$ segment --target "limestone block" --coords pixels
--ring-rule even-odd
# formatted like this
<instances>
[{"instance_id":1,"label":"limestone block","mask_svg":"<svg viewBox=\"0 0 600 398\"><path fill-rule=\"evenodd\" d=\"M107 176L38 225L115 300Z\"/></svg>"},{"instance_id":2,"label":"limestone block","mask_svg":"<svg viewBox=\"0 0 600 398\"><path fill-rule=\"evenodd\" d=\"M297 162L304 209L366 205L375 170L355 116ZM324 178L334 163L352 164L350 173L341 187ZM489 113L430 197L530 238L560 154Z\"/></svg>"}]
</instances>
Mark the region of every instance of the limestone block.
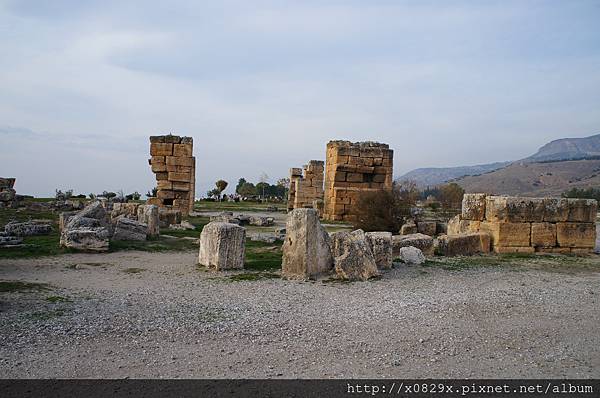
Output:
<instances>
[{"instance_id":1,"label":"limestone block","mask_svg":"<svg viewBox=\"0 0 600 398\"><path fill-rule=\"evenodd\" d=\"M432 255L434 250L434 239L430 236L418 233L403 235L394 235L392 238L393 256L396 257L402 247L406 247L411 246L415 247L419 249L426 255Z\"/></svg>"},{"instance_id":2,"label":"limestone block","mask_svg":"<svg viewBox=\"0 0 600 398\"><path fill-rule=\"evenodd\" d=\"M569 215L569 203L567 199L563 198L543 198L544 208L544 221L549 222L567 222Z\"/></svg>"},{"instance_id":3,"label":"limestone block","mask_svg":"<svg viewBox=\"0 0 600 398\"><path fill-rule=\"evenodd\" d=\"M181 142L181 137L179 136L169 134L169 135L164 136L164 141L165 143L178 144Z\"/></svg>"},{"instance_id":4,"label":"limestone block","mask_svg":"<svg viewBox=\"0 0 600 398\"><path fill-rule=\"evenodd\" d=\"M570 222L583 222L588 223L595 222L596 220L598 209L597 201L593 199L568 199L569 209L569 215L567 221Z\"/></svg>"},{"instance_id":5,"label":"limestone block","mask_svg":"<svg viewBox=\"0 0 600 398\"><path fill-rule=\"evenodd\" d=\"M65 228L71 218L75 216L78 212L79 211L70 211L66 212L63 212L59 214L59 232L62 232Z\"/></svg>"},{"instance_id":6,"label":"limestone block","mask_svg":"<svg viewBox=\"0 0 600 398\"><path fill-rule=\"evenodd\" d=\"M305 279L314 278L322 274L330 272L333 266L333 260L331 252L329 236L320 223L316 210L312 209L294 209L288 214L286 224L286 235L283 246L282 275L289 279Z\"/></svg>"},{"instance_id":7,"label":"limestone block","mask_svg":"<svg viewBox=\"0 0 600 398\"><path fill-rule=\"evenodd\" d=\"M364 281L379 275L376 262L367 240L365 233L361 230L349 232L345 231L332 234L331 239L331 243L335 267L335 271L340 278L348 280L360 280Z\"/></svg>"},{"instance_id":8,"label":"limestone block","mask_svg":"<svg viewBox=\"0 0 600 398\"><path fill-rule=\"evenodd\" d=\"M165 180L159 180L161 181L157 181L157 189L160 190L172 190L173 186L173 184L171 181Z\"/></svg>"},{"instance_id":9,"label":"limestone block","mask_svg":"<svg viewBox=\"0 0 600 398\"><path fill-rule=\"evenodd\" d=\"M173 172L169 172L168 175L168 180L170 181L185 182L189 182L191 179L191 175L189 172L187 173Z\"/></svg>"},{"instance_id":10,"label":"limestone block","mask_svg":"<svg viewBox=\"0 0 600 398\"><path fill-rule=\"evenodd\" d=\"M531 223L493 222L485 221L480 223L480 231L489 233L491 237L493 246L505 246L509 247L512 246L517 247L526 246L530 246L531 230Z\"/></svg>"},{"instance_id":11,"label":"limestone block","mask_svg":"<svg viewBox=\"0 0 600 398\"><path fill-rule=\"evenodd\" d=\"M491 242L490 235L482 232L477 232L454 235L441 235L438 239L437 246L439 253L446 256L467 255L471 255L490 252Z\"/></svg>"},{"instance_id":12,"label":"limestone block","mask_svg":"<svg viewBox=\"0 0 600 398\"><path fill-rule=\"evenodd\" d=\"M147 235L148 225L129 218L122 217L117 220L115 227L114 233L112 239L116 241L142 241L146 240Z\"/></svg>"},{"instance_id":13,"label":"limestone block","mask_svg":"<svg viewBox=\"0 0 600 398\"><path fill-rule=\"evenodd\" d=\"M174 199L175 197L175 192L170 190L159 190L157 193L157 197L160 199Z\"/></svg>"},{"instance_id":14,"label":"limestone block","mask_svg":"<svg viewBox=\"0 0 600 398\"><path fill-rule=\"evenodd\" d=\"M190 191L191 185L189 182L179 182L176 181L172 182L172 189L175 191Z\"/></svg>"},{"instance_id":15,"label":"limestone block","mask_svg":"<svg viewBox=\"0 0 600 398\"><path fill-rule=\"evenodd\" d=\"M16 195L16 190L12 188L3 188L0 192L0 202L9 202L14 200Z\"/></svg>"},{"instance_id":16,"label":"limestone block","mask_svg":"<svg viewBox=\"0 0 600 398\"><path fill-rule=\"evenodd\" d=\"M556 224L552 223L545 222L541 223L531 223L531 246L536 247L553 247L557 245L557 239L556 232L557 234Z\"/></svg>"},{"instance_id":17,"label":"limestone block","mask_svg":"<svg viewBox=\"0 0 600 398\"><path fill-rule=\"evenodd\" d=\"M572 247L574 248L570 248L570 254L574 254L578 255L583 254L589 254L594 253L594 248L578 248Z\"/></svg>"},{"instance_id":18,"label":"limestone block","mask_svg":"<svg viewBox=\"0 0 600 398\"><path fill-rule=\"evenodd\" d=\"M172 166L176 166L193 167L195 164L195 158L193 157L185 157L167 156L166 159L166 164Z\"/></svg>"},{"instance_id":19,"label":"limestone block","mask_svg":"<svg viewBox=\"0 0 600 398\"><path fill-rule=\"evenodd\" d=\"M166 172L157 172L159 173L155 173L156 179L158 181L164 180L168 180L168 173Z\"/></svg>"},{"instance_id":20,"label":"limestone block","mask_svg":"<svg viewBox=\"0 0 600 398\"><path fill-rule=\"evenodd\" d=\"M231 269L243 269L245 257L245 241L246 233L244 228L234 224L218 222L211 222L203 228L200 236L199 263L210 268L215 268L217 271Z\"/></svg>"},{"instance_id":21,"label":"limestone block","mask_svg":"<svg viewBox=\"0 0 600 398\"><path fill-rule=\"evenodd\" d=\"M165 156L151 156L150 163L151 164L164 164L165 162Z\"/></svg>"},{"instance_id":22,"label":"limestone block","mask_svg":"<svg viewBox=\"0 0 600 398\"><path fill-rule=\"evenodd\" d=\"M417 232L420 233L431 236L434 236L436 233L436 221L419 221L421 222L417 222Z\"/></svg>"},{"instance_id":23,"label":"limestone block","mask_svg":"<svg viewBox=\"0 0 600 398\"><path fill-rule=\"evenodd\" d=\"M376 264L379 269L388 269L392 268L392 262L393 258L392 253L392 233L388 232L367 232L365 235L375 259Z\"/></svg>"},{"instance_id":24,"label":"limestone block","mask_svg":"<svg viewBox=\"0 0 600 398\"><path fill-rule=\"evenodd\" d=\"M462 205L462 209L461 218L464 220L482 221L485 219L486 199L486 194L478 193L467 193L463 195Z\"/></svg>"},{"instance_id":25,"label":"limestone block","mask_svg":"<svg viewBox=\"0 0 600 398\"><path fill-rule=\"evenodd\" d=\"M193 149L191 144L174 144L173 149L173 156L180 157L191 157L193 153Z\"/></svg>"},{"instance_id":26,"label":"limestone block","mask_svg":"<svg viewBox=\"0 0 600 398\"><path fill-rule=\"evenodd\" d=\"M543 221L544 215L544 204L543 199L537 198L510 197L502 196L488 196L486 199L485 212L487 221L498 222L511 222L515 223L522 222L539 222Z\"/></svg>"},{"instance_id":27,"label":"limestone block","mask_svg":"<svg viewBox=\"0 0 600 398\"><path fill-rule=\"evenodd\" d=\"M97 252L106 252L109 248L109 236L110 234L107 228L103 227L81 227L83 228L67 229L61 233L60 244L63 247L69 248L82 251Z\"/></svg>"},{"instance_id":28,"label":"limestone block","mask_svg":"<svg viewBox=\"0 0 600 398\"><path fill-rule=\"evenodd\" d=\"M137 215L138 221L147 225L147 237L155 237L159 235L159 227L160 223L159 218L159 210L158 206L154 205L140 205L137 211Z\"/></svg>"},{"instance_id":29,"label":"limestone block","mask_svg":"<svg viewBox=\"0 0 600 398\"><path fill-rule=\"evenodd\" d=\"M162 200L156 197L151 197L146 200L146 205L154 205L158 206L162 205Z\"/></svg>"},{"instance_id":30,"label":"limestone block","mask_svg":"<svg viewBox=\"0 0 600 398\"><path fill-rule=\"evenodd\" d=\"M173 152L173 144L169 143L151 143L150 150L150 155L153 156L171 156Z\"/></svg>"},{"instance_id":31,"label":"limestone block","mask_svg":"<svg viewBox=\"0 0 600 398\"><path fill-rule=\"evenodd\" d=\"M52 227L50 222L41 222L31 221L21 222L13 221L6 224L4 228L4 231L7 235L20 237L42 235L47 235L52 231Z\"/></svg>"},{"instance_id":32,"label":"limestone block","mask_svg":"<svg viewBox=\"0 0 600 398\"><path fill-rule=\"evenodd\" d=\"M527 253L533 253L535 252L535 248L531 246L525 246L521 247L517 246L494 246L494 252L500 254L506 254Z\"/></svg>"},{"instance_id":33,"label":"limestone block","mask_svg":"<svg viewBox=\"0 0 600 398\"><path fill-rule=\"evenodd\" d=\"M16 179L14 178L4 178L0 177L0 190L8 188L10 189L14 188L14 186Z\"/></svg>"},{"instance_id":34,"label":"limestone block","mask_svg":"<svg viewBox=\"0 0 600 398\"><path fill-rule=\"evenodd\" d=\"M549 248L539 247L535 247L535 252L543 253L562 254L570 254L571 252L571 248L567 247L557 247ZM594 250L592 249L587 249L590 250Z\"/></svg>"},{"instance_id":35,"label":"limestone block","mask_svg":"<svg viewBox=\"0 0 600 398\"><path fill-rule=\"evenodd\" d=\"M414 234L418 233L418 229L416 224L414 222L410 221L402 225L400 232L401 235L407 235Z\"/></svg>"},{"instance_id":36,"label":"limestone block","mask_svg":"<svg viewBox=\"0 0 600 398\"><path fill-rule=\"evenodd\" d=\"M479 232L480 230L481 221L463 220L460 214L450 219L447 225L447 229L446 231L448 235L454 235L468 233Z\"/></svg>"},{"instance_id":37,"label":"limestone block","mask_svg":"<svg viewBox=\"0 0 600 398\"><path fill-rule=\"evenodd\" d=\"M556 223L557 233L557 242L560 247L594 248L596 240L596 227L594 223L574 223L569 222L565 223Z\"/></svg>"},{"instance_id":38,"label":"limestone block","mask_svg":"<svg viewBox=\"0 0 600 398\"><path fill-rule=\"evenodd\" d=\"M150 142L153 143L165 143L165 136L150 136Z\"/></svg>"},{"instance_id":39,"label":"limestone block","mask_svg":"<svg viewBox=\"0 0 600 398\"><path fill-rule=\"evenodd\" d=\"M410 246L400 248L397 258L402 262L406 264L413 265L419 265L424 263L427 260L421 250L415 247Z\"/></svg>"},{"instance_id":40,"label":"limestone block","mask_svg":"<svg viewBox=\"0 0 600 398\"><path fill-rule=\"evenodd\" d=\"M167 228L171 225L176 224L181 224L182 214L180 210L175 209L159 208L159 224L160 228Z\"/></svg>"}]
</instances>

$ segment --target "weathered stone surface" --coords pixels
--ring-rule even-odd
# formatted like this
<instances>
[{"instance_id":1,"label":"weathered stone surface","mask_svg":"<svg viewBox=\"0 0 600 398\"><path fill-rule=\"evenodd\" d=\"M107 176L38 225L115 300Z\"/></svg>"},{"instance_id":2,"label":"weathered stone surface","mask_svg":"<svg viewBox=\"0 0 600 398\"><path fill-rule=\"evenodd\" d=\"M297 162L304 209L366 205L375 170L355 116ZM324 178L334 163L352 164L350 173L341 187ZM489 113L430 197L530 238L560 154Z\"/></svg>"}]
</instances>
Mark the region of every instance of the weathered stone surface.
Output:
<instances>
[{"instance_id":1,"label":"weathered stone surface","mask_svg":"<svg viewBox=\"0 0 600 398\"><path fill-rule=\"evenodd\" d=\"M598 209L597 201L593 199L568 199L569 213L567 221L569 222L588 223L596 222L596 220Z\"/></svg>"},{"instance_id":2,"label":"weathered stone surface","mask_svg":"<svg viewBox=\"0 0 600 398\"><path fill-rule=\"evenodd\" d=\"M137 217L138 221L147 225L147 237L154 237L159 236L160 230L159 210L158 206L154 205L140 205L137 210Z\"/></svg>"},{"instance_id":3,"label":"weathered stone surface","mask_svg":"<svg viewBox=\"0 0 600 398\"><path fill-rule=\"evenodd\" d=\"M159 208L159 224L160 228L168 228L172 224L181 224L182 214L180 210L163 208Z\"/></svg>"},{"instance_id":4,"label":"weathered stone surface","mask_svg":"<svg viewBox=\"0 0 600 398\"><path fill-rule=\"evenodd\" d=\"M79 228L90 228L105 227L98 219L86 217L83 217L77 214L71 217L70 217L67 223L65 228L62 230L73 230Z\"/></svg>"},{"instance_id":5,"label":"weathered stone surface","mask_svg":"<svg viewBox=\"0 0 600 398\"><path fill-rule=\"evenodd\" d=\"M448 224L445 222L438 221L437 223L436 221L436 235L445 234L449 233L448 232Z\"/></svg>"},{"instance_id":6,"label":"weathered stone surface","mask_svg":"<svg viewBox=\"0 0 600 398\"><path fill-rule=\"evenodd\" d=\"M515 223L526 222L539 222L543 221L544 215L544 203L543 199L539 198L509 197L505 196L488 196L486 199L486 211L485 220L495 222L511 222Z\"/></svg>"},{"instance_id":7,"label":"weathered stone surface","mask_svg":"<svg viewBox=\"0 0 600 398\"><path fill-rule=\"evenodd\" d=\"M275 218L271 217L253 216L249 216L249 224L255 226L270 226L274 224L274 219Z\"/></svg>"},{"instance_id":8,"label":"weathered stone surface","mask_svg":"<svg viewBox=\"0 0 600 398\"><path fill-rule=\"evenodd\" d=\"M493 246L520 247L530 246L531 242L530 240L531 234L531 224L529 223L492 222L485 221L480 223L480 231L483 232L489 233L491 237Z\"/></svg>"},{"instance_id":9,"label":"weathered stone surface","mask_svg":"<svg viewBox=\"0 0 600 398\"><path fill-rule=\"evenodd\" d=\"M486 194L478 193L465 193L462 202L462 206L461 219L466 220L479 221L483 221L485 217L486 201Z\"/></svg>"},{"instance_id":10,"label":"weathered stone surface","mask_svg":"<svg viewBox=\"0 0 600 398\"><path fill-rule=\"evenodd\" d=\"M0 177L0 189L13 188L16 180L15 178L6 178Z\"/></svg>"},{"instance_id":11,"label":"weathered stone surface","mask_svg":"<svg viewBox=\"0 0 600 398\"><path fill-rule=\"evenodd\" d=\"M455 235L467 233L479 232L480 228L481 221L463 220L461 215L459 214L450 219L448 223L447 230L447 235Z\"/></svg>"},{"instance_id":12,"label":"weathered stone surface","mask_svg":"<svg viewBox=\"0 0 600 398\"><path fill-rule=\"evenodd\" d=\"M504 254L527 253L533 253L535 252L535 248L531 246L517 247L519 246L494 246L494 251L495 253Z\"/></svg>"},{"instance_id":13,"label":"weathered stone surface","mask_svg":"<svg viewBox=\"0 0 600 398\"><path fill-rule=\"evenodd\" d=\"M419 265L424 263L427 260L421 250L415 247L410 246L400 248L399 252L397 257L405 264L414 265Z\"/></svg>"},{"instance_id":14,"label":"weathered stone surface","mask_svg":"<svg viewBox=\"0 0 600 398\"><path fill-rule=\"evenodd\" d=\"M30 221L26 222L10 222L6 224L4 230L9 235L21 237L25 236L44 235L48 234L52 231L52 227L50 223L45 223Z\"/></svg>"},{"instance_id":15,"label":"weathered stone surface","mask_svg":"<svg viewBox=\"0 0 600 398\"><path fill-rule=\"evenodd\" d=\"M16 192L14 189L10 188L5 188L0 191L0 202L7 202L15 200Z\"/></svg>"},{"instance_id":16,"label":"weathered stone surface","mask_svg":"<svg viewBox=\"0 0 600 398\"><path fill-rule=\"evenodd\" d=\"M536 247L542 247L546 248L553 247L557 245L557 233L556 224L547 222L541 223L531 223L531 246Z\"/></svg>"},{"instance_id":17,"label":"weathered stone surface","mask_svg":"<svg viewBox=\"0 0 600 398\"><path fill-rule=\"evenodd\" d=\"M400 235L409 235L418 233L418 229L416 224L412 221L409 221L402 225L400 231Z\"/></svg>"},{"instance_id":18,"label":"weathered stone surface","mask_svg":"<svg viewBox=\"0 0 600 398\"><path fill-rule=\"evenodd\" d=\"M135 220L130 219L125 217L120 217L117 221L115 226L114 233L112 239L116 241L142 241L146 240L148 227L147 224L141 223Z\"/></svg>"},{"instance_id":19,"label":"weathered stone surface","mask_svg":"<svg viewBox=\"0 0 600 398\"><path fill-rule=\"evenodd\" d=\"M567 222L569 215L569 204L568 199L562 198L543 198L544 210L544 216L543 220L546 222Z\"/></svg>"},{"instance_id":20,"label":"weathered stone surface","mask_svg":"<svg viewBox=\"0 0 600 398\"><path fill-rule=\"evenodd\" d=\"M87 226L75 229L66 229L61 235L60 242L61 246L78 250L83 251L101 252L108 251L109 247L109 232L107 228L103 227L88 228Z\"/></svg>"},{"instance_id":21,"label":"weathered stone surface","mask_svg":"<svg viewBox=\"0 0 600 398\"><path fill-rule=\"evenodd\" d=\"M110 224L109 221L109 216L102 202L100 201L95 201L86 206L84 209L77 214L77 217L94 219L98 220L99 224L106 227Z\"/></svg>"},{"instance_id":22,"label":"weathered stone surface","mask_svg":"<svg viewBox=\"0 0 600 398\"><path fill-rule=\"evenodd\" d=\"M59 232L61 232L65 229L67 224L70 220L73 217L79 212L77 211L69 211L67 212L63 212L59 214Z\"/></svg>"},{"instance_id":23,"label":"weathered stone surface","mask_svg":"<svg viewBox=\"0 0 600 398\"><path fill-rule=\"evenodd\" d=\"M209 222L203 229L200 236L199 263L210 268L215 268L217 271L231 269L240 269L244 268L245 252L245 241L246 233L244 228L234 224L219 222Z\"/></svg>"},{"instance_id":24,"label":"weathered stone surface","mask_svg":"<svg viewBox=\"0 0 600 398\"><path fill-rule=\"evenodd\" d=\"M490 252L491 241L489 233L476 232L474 233L467 233L455 235L443 235L438 237L437 248L440 254L448 256L465 255L470 255Z\"/></svg>"},{"instance_id":25,"label":"weathered stone surface","mask_svg":"<svg viewBox=\"0 0 600 398\"><path fill-rule=\"evenodd\" d=\"M137 219L137 210L140 205L137 203L114 203L110 215L112 224L116 223L119 217L126 217L132 219Z\"/></svg>"},{"instance_id":26,"label":"weathered stone surface","mask_svg":"<svg viewBox=\"0 0 600 398\"><path fill-rule=\"evenodd\" d=\"M21 237L13 236L0 236L0 247L8 247L17 246L22 244L23 240Z\"/></svg>"},{"instance_id":27,"label":"weathered stone surface","mask_svg":"<svg viewBox=\"0 0 600 398\"><path fill-rule=\"evenodd\" d=\"M320 223L316 210L312 209L294 209L288 215L286 225L286 233L283 248L282 275L287 278L292 279L306 279L313 278L331 271L333 266L333 260L331 252L331 245L330 237Z\"/></svg>"},{"instance_id":28,"label":"weathered stone surface","mask_svg":"<svg viewBox=\"0 0 600 398\"><path fill-rule=\"evenodd\" d=\"M437 226L437 222L435 221L419 221L421 222L417 222L417 232L420 233L431 236L433 236L436 234Z\"/></svg>"},{"instance_id":29,"label":"weathered stone surface","mask_svg":"<svg viewBox=\"0 0 600 398\"><path fill-rule=\"evenodd\" d=\"M364 281L379 275L375 259L366 238L364 231L360 230L356 230L351 232L344 231L335 233L331 235L332 249L336 273L341 278L348 280L360 280Z\"/></svg>"},{"instance_id":30,"label":"weathered stone surface","mask_svg":"<svg viewBox=\"0 0 600 398\"><path fill-rule=\"evenodd\" d=\"M388 269L392 268L393 255L392 250L392 233L388 232L366 232L366 237L374 257L376 264L379 269Z\"/></svg>"},{"instance_id":31,"label":"weathered stone surface","mask_svg":"<svg viewBox=\"0 0 600 398\"><path fill-rule=\"evenodd\" d=\"M430 236L418 233L413 234L405 235L396 235L392 237L393 256L396 257L398 256L400 248L405 247L412 246L417 248L421 250L424 254L429 255L433 255L434 245L434 239Z\"/></svg>"},{"instance_id":32,"label":"weathered stone surface","mask_svg":"<svg viewBox=\"0 0 600 398\"><path fill-rule=\"evenodd\" d=\"M594 248L596 240L596 227L594 223L569 223L557 223L557 242L560 247Z\"/></svg>"}]
</instances>

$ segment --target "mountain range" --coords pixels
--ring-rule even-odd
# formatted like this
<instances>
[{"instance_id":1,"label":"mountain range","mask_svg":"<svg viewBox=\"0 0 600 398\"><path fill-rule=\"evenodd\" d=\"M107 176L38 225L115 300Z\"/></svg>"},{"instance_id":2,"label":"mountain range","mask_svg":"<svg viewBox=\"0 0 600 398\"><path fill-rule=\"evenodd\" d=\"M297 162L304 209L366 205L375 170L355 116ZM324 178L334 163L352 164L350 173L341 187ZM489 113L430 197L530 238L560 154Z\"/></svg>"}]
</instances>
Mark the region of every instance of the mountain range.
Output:
<instances>
[{"instance_id":1,"label":"mountain range","mask_svg":"<svg viewBox=\"0 0 600 398\"><path fill-rule=\"evenodd\" d=\"M573 187L586 187L594 185L600 185L600 177L596 176L600 169L600 134L582 138L565 138L552 141L544 145L534 154L521 160L501 162L471 166L465 166L442 168L421 168L410 171L399 178L401 180L414 180L420 187L434 186L448 182L455 182L462 186L467 192L484 192L494 194L525 195L557 195Z\"/></svg>"}]
</instances>

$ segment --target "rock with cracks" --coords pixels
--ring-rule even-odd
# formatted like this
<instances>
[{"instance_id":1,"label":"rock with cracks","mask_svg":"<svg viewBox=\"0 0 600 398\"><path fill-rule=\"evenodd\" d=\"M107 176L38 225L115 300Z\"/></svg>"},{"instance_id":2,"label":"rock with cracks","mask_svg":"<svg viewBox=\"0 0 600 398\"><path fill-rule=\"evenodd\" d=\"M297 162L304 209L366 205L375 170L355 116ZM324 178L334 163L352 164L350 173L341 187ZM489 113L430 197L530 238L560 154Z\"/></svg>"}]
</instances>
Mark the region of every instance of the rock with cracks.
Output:
<instances>
[{"instance_id":1,"label":"rock with cracks","mask_svg":"<svg viewBox=\"0 0 600 398\"><path fill-rule=\"evenodd\" d=\"M379 275L376 262L372 251L367 240L366 235L361 229L350 232L345 231L332 234L332 251L334 259L335 271L340 278L348 280L360 280L364 281Z\"/></svg>"},{"instance_id":2,"label":"rock with cracks","mask_svg":"<svg viewBox=\"0 0 600 398\"><path fill-rule=\"evenodd\" d=\"M286 225L286 233L283 248L282 275L289 279L306 279L313 278L331 271L333 267L333 260L331 252L329 235L321 225L316 210L304 208L302 209L295 209L288 214Z\"/></svg>"},{"instance_id":3,"label":"rock with cracks","mask_svg":"<svg viewBox=\"0 0 600 398\"><path fill-rule=\"evenodd\" d=\"M147 224L141 223L137 221L124 217L120 217L117 221L115 227L114 233L112 239L116 241L142 241L146 240L148 227Z\"/></svg>"},{"instance_id":4,"label":"rock with cracks","mask_svg":"<svg viewBox=\"0 0 600 398\"><path fill-rule=\"evenodd\" d=\"M200 236L199 263L210 268L215 268L217 271L231 269L243 269L244 267L246 233L244 228L234 224L221 222L209 222L203 229Z\"/></svg>"},{"instance_id":5,"label":"rock with cracks","mask_svg":"<svg viewBox=\"0 0 600 398\"><path fill-rule=\"evenodd\" d=\"M410 246L400 248L399 252L398 257L403 263L411 265L420 265L426 261L425 257L422 251L416 247Z\"/></svg>"},{"instance_id":6,"label":"rock with cracks","mask_svg":"<svg viewBox=\"0 0 600 398\"><path fill-rule=\"evenodd\" d=\"M392 233L388 232L366 232L366 237L375 259L376 264L379 269L388 269L392 268L392 263L393 259L392 252Z\"/></svg>"}]
</instances>

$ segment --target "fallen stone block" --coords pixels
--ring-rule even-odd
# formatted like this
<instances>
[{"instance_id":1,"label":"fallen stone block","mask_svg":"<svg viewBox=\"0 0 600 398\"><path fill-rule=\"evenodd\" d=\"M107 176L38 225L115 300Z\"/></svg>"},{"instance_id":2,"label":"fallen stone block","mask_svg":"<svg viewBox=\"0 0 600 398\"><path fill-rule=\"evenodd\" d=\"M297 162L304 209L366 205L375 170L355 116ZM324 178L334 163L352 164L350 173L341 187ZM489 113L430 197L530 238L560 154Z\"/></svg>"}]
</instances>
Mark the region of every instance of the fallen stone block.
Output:
<instances>
[{"instance_id":1,"label":"fallen stone block","mask_svg":"<svg viewBox=\"0 0 600 398\"><path fill-rule=\"evenodd\" d=\"M249 224L255 226L270 226L274 224L274 219L275 218L271 217L250 216L249 219Z\"/></svg>"},{"instance_id":2,"label":"fallen stone block","mask_svg":"<svg viewBox=\"0 0 600 398\"><path fill-rule=\"evenodd\" d=\"M406 264L413 265L421 265L427 260L421 250L415 247L410 246L400 248L397 258L402 262Z\"/></svg>"},{"instance_id":3,"label":"fallen stone block","mask_svg":"<svg viewBox=\"0 0 600 398\"><path fill-rule=\"evenodd\" d=\"M18 246L22 244L23 240L23 238L15 236L0 236L0 247L9 247Z\"/></svg>"},{"instance_id":4,"label":"fallen stone block","mask_svg":"<svg viewBox=\"0 0 600 398\"><path fill-rule=\"evenodd\" d=\"M596 225L593 223L556 223L557 233L557 242L560 247L594 248L596 241Z\"/></svg>"},{"instance_id":5,"label":"fallen stone block","mask_svg":"<svg viewBox=\"0 0 600 398\"><path fill-rule=\"evenodd\" d=\"M306 279L313 278L331 271L333 267L333 260L331 252L330 237L320 223L316 210L312 209L294 209L288 215L285 229L286 233L283 248L282 275L289 279Z\"/></svg>"},{"instance_id":6,"label":"fallen stone block","mask_svg":"<svg viewBox=\"0 0 600 398\"><path fill-rule=\"evenodd\" d=\"M173 224L180 224L182 219L182 214L180 210L172 209L159 208L159 228L167 228Z\"/></svg>"},{"instance_id":7,"label":"fallen stone block","mask_svg":"<svg viewBox=\"0 0 600 398\"><path fill-rule=\"evenodd\" d=\"M108 251L109 247L109 232L107 228L103 227L97 227L93 228L81 227L83 228L71 229L67 229L61 234L60 245L64 247L81 251L102 252Z\"/></svg>"},{"instance_id":8,"label":"fallen stone block","mask_svg":"<svg viewBox=\"0 0 600 398\"><path fill-rule=\"evenodd\" d=\"M160 232L159 207L155 205L140 205L137 210L137 219L138 221L147 225L147 237L154 237L159 236Z\"/></svg>"},{"instance_id":9,"label":"fallen stone block","mask_svg":"<svg viewBox=\"0 0 600 398\"><path fill-rule=\"evenodd\" d=\"M432 236L436 235L437 225L436 221L419 221L421 222L417 222L417 232L420 233L431 236Z\"/></svg>"},{"instance_id":10,"label":"fallen stone block","mask_svg":"<svg viewBox=\"0 0 600 398\"><path fill-rule=\"evenodd\" d=\"M486 205L486 194L478 193L465 193L463 197L462 203L462 207L461 218L464 220L483 221L485 217Z\"/></svg>"},{"instance_id":11,"label":"fallen stone block","mask_svg":"<svg viewBox=\"0 0 600 398\"><path fill-rule=\"evenodd\" d=\"M375 259L367 241L364 231L360 230L349 232L345 231L332 234L331 239L335 270L338 276L343 279L350 280L360 280L364 281L379 275Z\"/></svg>"},{"instance_id":12,"label":"fallen stone block","mask_svg":"<svg viewBox=\"0 0 600 398\"><path fill-rule=\"evenodd\" d=\"M45 235L49 234L52 230L52 226L48 223L41 223L30 221L26 222L10 222L6 224L4 230L9 235L17 236L21 237L26 236Z\"/></svg>"},{"instance_id":13,"label":"fallen stone block","mask_svg":"<svg viewBox=\"0 0 600 398\"><path fill-rule=\"evenodd\" d=\"M374 257L376 264L379 269L388 269L392 268L393 255L392 250L392 233L388 232L366 232L366 237Z\"/></svg>"},{"instance_id":14,"label":"fallen stone block","mask_svg":"<svg viewBox=\"0 0 600 398\"><path fill-rule=\"evenodd\" d=\"M135 220L130 219L122 216L117 220L112 238L113 240L118 241L143 241L147 239L147 232L148 228L147 224L141 223Z\"/></svg>"},{"instance_id":15,"label":"fallen stone block","mask_svg":"<svg viewBox=\"0 0 600 398\"><path fill-rule=\"evenodd\" d=\"M77 215L78 211L69 211L67 212L63 212L59 214L59 232L62 232L66 227L71 218Z\"/></svg>"},{"instance_id":16,"label":"fallen stone block","mask_svg":"<svg viewBox=\"0 0 600 398\"><path fill-rule=\"evenodd\" d=\"M456 235L443 235L438 238L437 247L438 254L449 256L466 255L464 256L490 252L491 242L490 237L487 233L478 232L474 233L468 233Z\"/></svg>"},{"instance_id":17,"label":"fallen stone block","mask_svg":"<svg viewBox=\"0 0 600 398\"><path fill-rule=\"evenodd\" d=\"M410 221L401 226L400 233L400 235L408 235L418 233L418 229L416 224L414 222Z\"/></svg>"},{"instance_id":18,"label":"fallen stone block","mask_svg":"<svg viewBox=\"0 0 600 398\"><path fill-rule=\"evenodd\" d=\"M400 248L405 247L411 246L415 247L419 249L426 255L432 255L434 250L434 239L430 236L418 233L413 234L405 235L396 235L392 237L393 256L396 257L398 256Z\"/></svg>"},{"instance_id":19,"label":"fallen stone block","mask_svg":"<svg viewBox=\"0 0 600 398\"><path fill-rule=\"evenodd\" d=\"M221 222L209 222L203 229L200 235L199 263L207 267L216 269L218 271L232 269L243 269L245 257L245 243L246 233L244 228L234 224Z\"/></svg>"}]
</instances>

